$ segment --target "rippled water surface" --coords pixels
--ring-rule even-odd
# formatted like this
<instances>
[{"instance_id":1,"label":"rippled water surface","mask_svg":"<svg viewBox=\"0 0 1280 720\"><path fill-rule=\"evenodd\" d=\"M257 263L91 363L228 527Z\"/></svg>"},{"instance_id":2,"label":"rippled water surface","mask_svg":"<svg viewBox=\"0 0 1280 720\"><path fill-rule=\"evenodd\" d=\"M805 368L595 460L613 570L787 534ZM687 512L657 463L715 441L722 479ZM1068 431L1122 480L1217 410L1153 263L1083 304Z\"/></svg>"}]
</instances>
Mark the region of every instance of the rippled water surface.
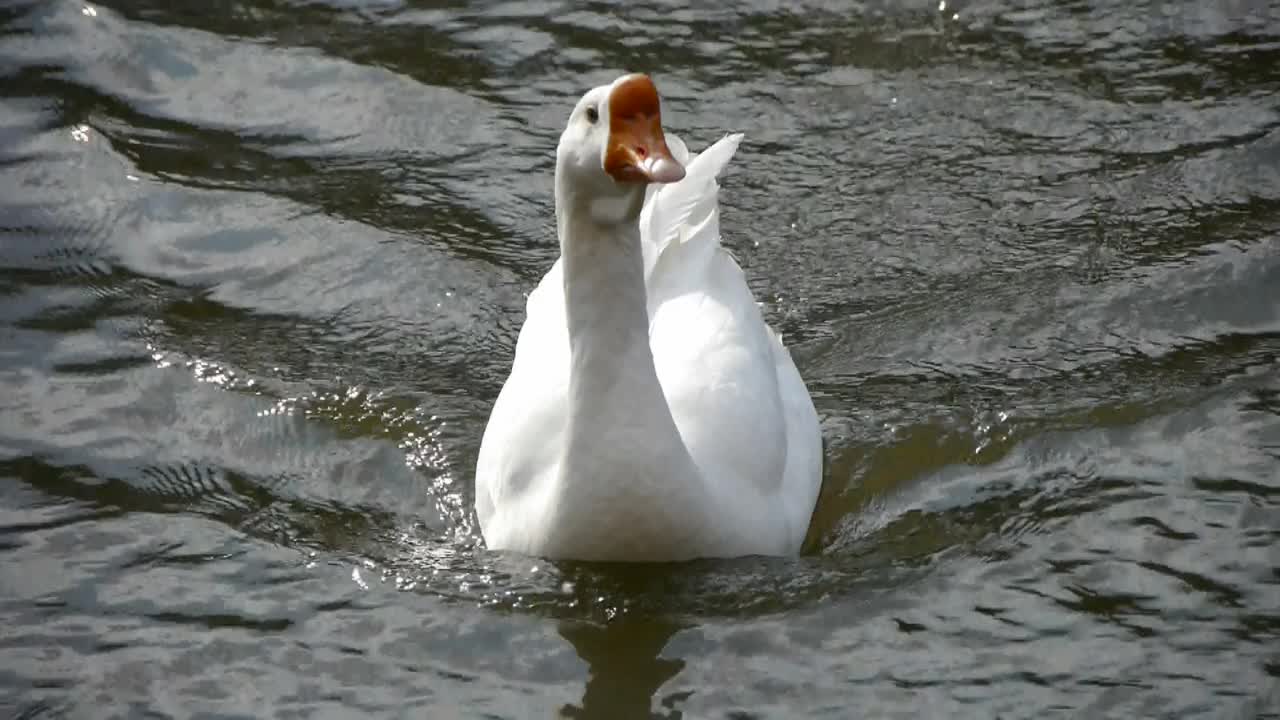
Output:
<instances>
[{"instance_id":1,"label":"rippled water surface","mask_svg":"<svg viewBox=\"0 0 1280 720\"><path fill-rule=\"evenodd\" d=\"M30 717L815 717L1278 717L1280 700L1280 5L1264 2L1027 1L701 4L240 0L209 2L6 2L0 16L0 715ZM585 89L631 69L653 73L665 97L665 121L697 150L731 130L747 137L723 183L723 230L772 322L784 333L816 400L827 446L827 481L804 557L636 569L554 564L485 552L471 510L472 469L487 414L509 367L526 295L557 255L550 197L554 144L571 105Z\"/></svg>"}]
</instances>

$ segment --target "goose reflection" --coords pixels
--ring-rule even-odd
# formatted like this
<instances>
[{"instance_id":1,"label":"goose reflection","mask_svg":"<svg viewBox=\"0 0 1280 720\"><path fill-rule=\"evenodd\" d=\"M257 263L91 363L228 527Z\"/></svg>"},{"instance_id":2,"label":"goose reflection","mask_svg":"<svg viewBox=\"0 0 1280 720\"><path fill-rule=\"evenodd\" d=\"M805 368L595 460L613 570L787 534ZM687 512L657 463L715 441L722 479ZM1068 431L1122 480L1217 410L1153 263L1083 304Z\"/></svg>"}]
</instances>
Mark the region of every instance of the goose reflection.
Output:
<instances>
[{"instance_id":1,"label":"goose reflection","mask_svg":"<svg viewBox=\"0 0 1280 720\"><path fill-rule=\"evenodd\" d=\"M682 714L670 705L680 698L671 697L664 700L662 713L652 710L653 699L659 688L683 669L685 663L682 659L664 658L659 656L669 640L683 626L663 620L630 618L624 617L606 624L599 624L576 621L563 621L558 631L575 649L579 657L588 665L589 673L580 705L564 705L560 716L572 718L606 718L624 720L634 718L678 718Z\"/></svg>"}]
</instances>

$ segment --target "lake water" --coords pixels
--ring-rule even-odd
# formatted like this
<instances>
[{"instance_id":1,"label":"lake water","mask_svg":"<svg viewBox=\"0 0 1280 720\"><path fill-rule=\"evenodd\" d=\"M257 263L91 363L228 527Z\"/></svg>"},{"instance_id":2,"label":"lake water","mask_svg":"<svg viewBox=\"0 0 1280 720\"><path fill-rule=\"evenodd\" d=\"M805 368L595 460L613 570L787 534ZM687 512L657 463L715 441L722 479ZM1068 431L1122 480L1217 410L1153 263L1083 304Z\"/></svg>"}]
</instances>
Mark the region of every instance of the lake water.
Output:
<instances>
[{"instance_id":1,"label":"lake water","mask_svg":"<svg viewBox=\"0 0 1280 720\"><path fill-rule=\"evenodd\" d=\"M1264 2L1017 0L699 4L515 2L46 0L4 3L0 18L0 711L6 717L833 717L1280 717L1280 5ZM664 121L697 151L730 130L747 136L723 183L723 231L772 323L784 334L817 403L826 443L826 482L804 556L625 568L552 563L486 552L471 507L473 465L487 415L509 368L526 296L556 257L551 189L555 141L577 96L625 71L651 72L664 96Z\"/></svg>"}]
</instances>

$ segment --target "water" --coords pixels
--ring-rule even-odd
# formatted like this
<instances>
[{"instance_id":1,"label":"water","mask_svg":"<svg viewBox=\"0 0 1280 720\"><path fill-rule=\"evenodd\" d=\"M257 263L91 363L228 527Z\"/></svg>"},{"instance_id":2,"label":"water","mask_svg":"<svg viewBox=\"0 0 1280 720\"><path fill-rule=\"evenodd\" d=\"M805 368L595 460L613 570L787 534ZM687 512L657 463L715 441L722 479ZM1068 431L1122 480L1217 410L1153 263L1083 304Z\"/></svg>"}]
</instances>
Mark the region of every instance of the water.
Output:
<instances>
[{"instance_id":1,"label":"water","mask_svg":"<svg viewBox=\"0 0 1280 720\"><path fill-rule=\"evenodd\" d=\"M656 3L402 3L395 0L8 2L0 14L0 701L5 717L852 717L1277 717L1280 689L1280 6L1260 2L986 1L750 4L694 10ZM508 369L527 294L556 256L550 200L553 145L580 92L630 69L652 72L665 96L666 123L697 149L734 130L748 137L725 179L723 227L770 319L785 335L816 400L827 445L827 479L805 556L632 569L549 563L485 553L470 506L472 468L489 408Z\"/></svg>"}]
</instances>

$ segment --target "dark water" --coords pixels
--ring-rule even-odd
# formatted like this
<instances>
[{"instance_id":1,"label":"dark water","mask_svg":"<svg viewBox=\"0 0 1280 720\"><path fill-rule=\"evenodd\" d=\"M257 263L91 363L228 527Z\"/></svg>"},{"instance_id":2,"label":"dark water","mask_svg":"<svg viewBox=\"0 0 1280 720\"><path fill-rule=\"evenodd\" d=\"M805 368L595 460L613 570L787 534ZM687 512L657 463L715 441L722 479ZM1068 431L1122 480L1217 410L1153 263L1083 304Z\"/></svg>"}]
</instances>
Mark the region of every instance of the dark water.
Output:
<instances>
[{"instance_id":1,"label":"dark water","mask_svg":"<svg viewBox=\"0 0 1280 720\"><path fill-rule=\"evenodd\" d=\"M44 0L0 9L0 715L7 717L789 717L1276 717L1280 710L1280 6L1263 2L1178 2L768 3L694 10L658 3L404 3L393 0L84 3ZM508 369L527 293L556 256L551 208L553 147L568 110L581 91L630 69L652 72L666 96L666 121L697 150L729 130L748 134L723 190L725 233L773 322L789 340L822 414L829 473L806 557L639 569L556 565L484 552L470 507L472 468L488 410Z\"/></svg>"}]
</instances>

